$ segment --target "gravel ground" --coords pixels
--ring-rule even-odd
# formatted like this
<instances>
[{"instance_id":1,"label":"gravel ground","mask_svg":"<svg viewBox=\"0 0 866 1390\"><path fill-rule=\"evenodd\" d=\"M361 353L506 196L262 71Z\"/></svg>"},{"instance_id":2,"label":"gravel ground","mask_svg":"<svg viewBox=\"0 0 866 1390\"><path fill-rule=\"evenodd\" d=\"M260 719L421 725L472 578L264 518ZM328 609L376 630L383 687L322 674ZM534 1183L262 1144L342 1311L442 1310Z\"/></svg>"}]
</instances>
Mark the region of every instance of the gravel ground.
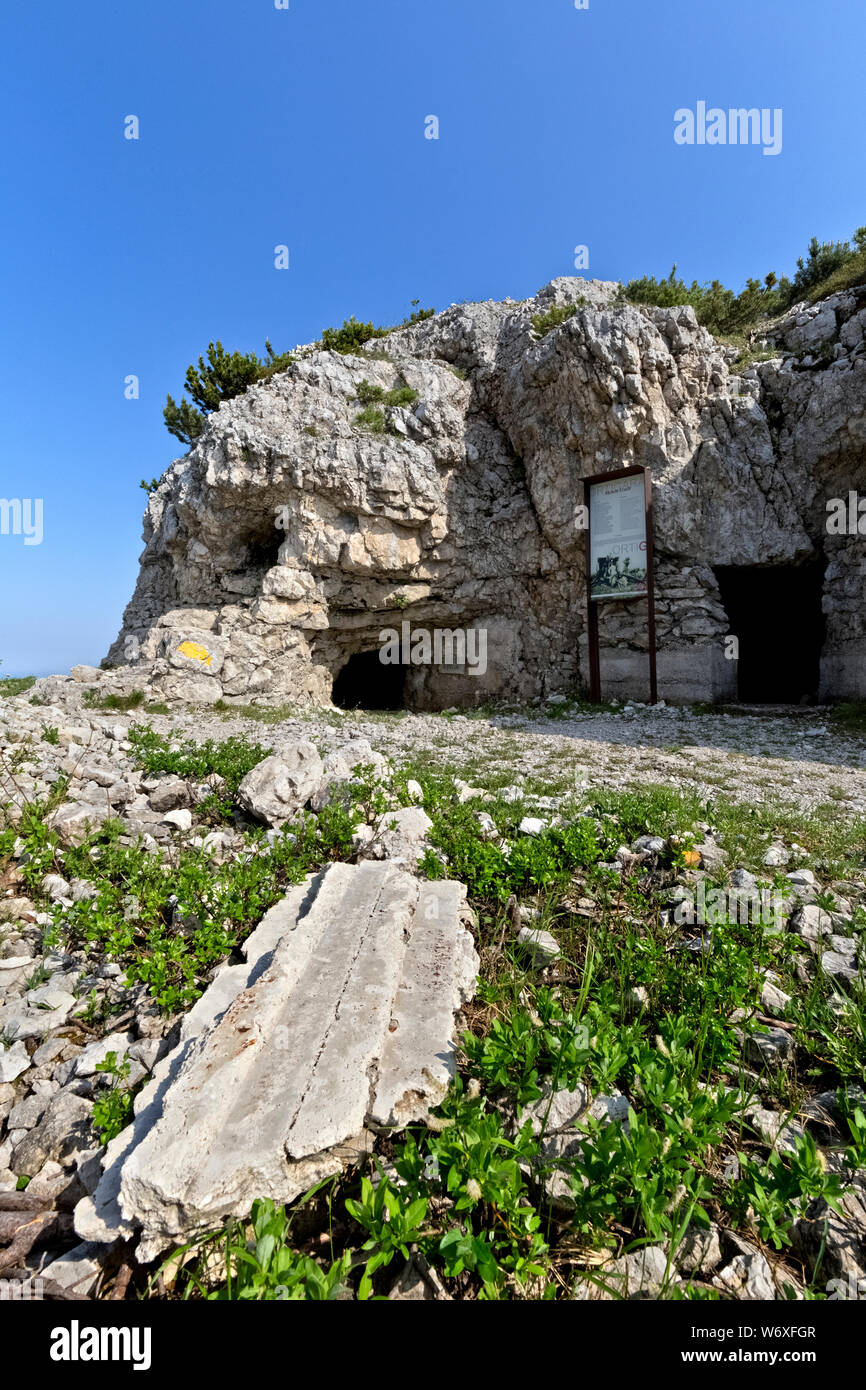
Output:
<instances>
[{"instance_id":1,"label":"gravel ground","mask_svg":"<svg viewBox=\"0 0 866 1390\"><path fill-rule=\"evenodd\" d=\"M697 714L687 708L632 706L598 712L552 705L491 716L323 711L272 724L206 712L161 716L141 715L160 729L181 728L201 738L243 733L271 745L303 736L328 749L351 735L368 738L374 748L400 762L419 759L456 771L467 780L519 782L528 778L555 785L556 790L593 787L635 787L657 784L676 786L710 798L722 795L744 805L764 801L792 802L806 809L832 801L846 815L866 814L866 738L834 731L827 708L755 710L736 706L729 711Z\"/></svg>"}]
</instances>

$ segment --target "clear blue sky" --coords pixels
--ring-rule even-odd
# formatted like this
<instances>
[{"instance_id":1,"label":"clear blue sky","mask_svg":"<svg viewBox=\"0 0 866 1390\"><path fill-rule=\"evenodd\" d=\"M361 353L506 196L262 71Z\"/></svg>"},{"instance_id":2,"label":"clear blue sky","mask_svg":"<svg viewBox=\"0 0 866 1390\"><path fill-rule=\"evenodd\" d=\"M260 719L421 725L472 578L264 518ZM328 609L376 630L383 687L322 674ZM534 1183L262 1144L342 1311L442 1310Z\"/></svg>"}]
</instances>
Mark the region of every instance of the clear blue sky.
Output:
<instances>
[{"instance_id":1,"label":"clear blue sky","mask_svg":"<svg viewBox=\"0 0 866 1390\"><path fill-rule=\"evenodd\" d=\"M217 336L229 347L261 351L266 335L283 350L352 315L388 323L406 315L412 298L441 309L456 300L529 296L555 275L573 273L573 247L589 246L591 276L615 279L668 271L674 259L686 280L718 278L738 289L748 275L790 272L811 235L844 239L863 223L866 17L861 0L732 0L714 6L694 0L592 0L584 12L568 0L295 0L286 12L268 0L42 1L8 8L0 32L3 215L0 227L2 458L0 497L44 499L43 543L0 534L0 674L44 673L100 660L117 631L137 573L144 496L137 483L160 474L180 449L161 421L167 391L179 397L186 367ZM674 110L711 105L783 108L783 149L775 158L754 147L679 147L673 140ZM290 270L274 269L274 246L290 246ZM140 119L139 141L124 140L124 117ZM440 140L424 139L424 119L439 116ZM124 399L124 379L140 377L140 399Z\"/></svg>"}]
</instances>

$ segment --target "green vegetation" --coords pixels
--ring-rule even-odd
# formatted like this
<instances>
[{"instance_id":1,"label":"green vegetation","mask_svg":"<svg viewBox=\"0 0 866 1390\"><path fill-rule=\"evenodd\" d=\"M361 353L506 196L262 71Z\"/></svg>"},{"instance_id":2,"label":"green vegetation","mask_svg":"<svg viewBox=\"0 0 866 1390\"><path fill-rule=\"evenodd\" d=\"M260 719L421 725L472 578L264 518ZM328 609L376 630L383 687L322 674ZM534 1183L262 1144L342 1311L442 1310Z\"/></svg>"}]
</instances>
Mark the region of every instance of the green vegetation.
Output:
<instances>
[{"instance_id":1,"label":"green vegetation","mask_svg":"<svg viewBox=\"0 0 866 1390\"><path fill-rule=\"evenodd\" d=\"M135 725L129 730L129 738L138 766L149 774L170 773L182 778L203 781L207 778L218 778L221 785L221 796L202 803L203 813L214 812L220 819L231 819L233 809L231 802L242 779L272 751L241 736L234 736L220 743L210 739L200 742L173 734L165 737L148 726Z\"/></svg>"},{"instance_id":2,"label":"green vegetation","mask_svg":"<svg viewBox=\"0 0 866 1390\"><path fill-rule=\"evenodd\" d=\"M354 424L375 434L390 433L397 433L391 418L385 411L395 408L412 406L418 399L418 393L401 379L401 384L387 391L382 387L371 383L364 377L357 387L356 398L365 408L355 416Z\"/></svg>"},{"instance_id":3,"label":"green vegetation","mask_svg":"<svg viewBox=\"0 0 866 1390\"><path fill-rule=\"evenodd\" d=\"M381 404L390 407L400 407L414 404L418 399L418 393L405 383L389 391L380 386L372 384L363 378L357 389L356 398L362 405Z\"/></svg>"},{"instance_id":4,"label":"green vegetation","mask_svg":"<svg viewBox=\"0 0 866 1390\"><path fill-rule=\"evenodd\" d=\"M35 683L36 677L4 677L0 678L0 697L11 697L19 694L31 688Z\"/></svg>"},{"instance_id":5,"label":"green vegetation","mask_svg":"<svg viewBox=\"0 0 866 1390\"><path fill-rule=\"evenodd\" d=\"M98 690L90 688L85 690L82 697L82 703L85 708L113 711L127 712L139 708L145 704L146 696L144 692L140 690L133 691L126 695L112 693L106 694L100 694Z\"/></svg>"},{"instance_id":6,"label":"green vegetation","mask_svg":"<svg viewBox=\"0 0 866 1390\"><path fill-rule=\"evenodd\" d=\"M838 729L854 734L866 735L866 701L853 701L840 704L833 709L830 714L830 721Z\"/></svg>"},{"instance_id":7,"label":"green vegetation","mask_svg":"<svg viewBox=\"0 0 866 1390\"><path fill-rule=\"evenodd\" d=\"M386 429L386 418L383 410L375 405L367 405L361 412L356 415L354 421L355 425L375 434L383 434Z\"/></svg>"},{"instance_id":8,"label":"green vegetation","mask_svg":"<svg viewBox=\"0 0 866 1390\"><path fill-rule=\"evenodd\" d=\"M387 336L393 329L374 325L372 322L362 323L353 316L343 322L342 328L327 328L323 330L321 341L321 349L337 352L344 355L356 354L364 344L374 339Z\"/></svg>"},{"instance_id":9,"label":"green vegetation","mask_svg":"<svg viewBox=\"0 0 866 1390\"><path fill-rule=\"evenodd\" d=\"M691 304L700 323L719 336L738 334L762 320L782 312L798 301L807 299L813 302L841 289L866 282L866 229L865 225L856 230L851 241L820 243L816 237L811 240L806 258L799 258L793 279L770 272L761 280L749 278L739 295L727 289L718 280L702 286L695 280L690 286L677 277L675 264L667 278L658 280L652 275L633 280L624 287L623 296L625 301L669 307Z\"/></svg>"},{"instance_id":10,"label":"green vegetation","mask_svg":"<svg viewBox=\"0 0 866 1390\"><path fill-rule=\"evenodd\" d=\"M718 337L729 338L743 349L738 367L758 359L755 351L743 339L745 332L804 298L813 302L832 293L866 281L866 226L857 228L850 241L822 242L813 237L792 278L769 272L762 280L749 278L739 294L724 287L718 279L702 286L695 280L690 285L678 277L676 264L667 277L644 276L623 286L622 302L670 307L692 305L699 321ZM227 352L220 341L209 343L207 355L188 367L184 387L190 399L182 398L178 404L170 394L163 412L167 429L189 447L201 435L207 417L223 402L243 393L250 385L287 369L295 359L291 353L276 354L268 340L264 360L251 353ZM434 316L434 308L421 309L415 299L411 314L398 325L383 326L349 317L339 328L324 328L319 344L322 349L344 354L357 354L365 345ZM542 336L565 322L587 301L582 297L575 304L555 307L532 318L533 329ZM414 396L392 401L374 394L366 398L359 393L362 404L410 404ZM139 485L150 494L160 483L156 477ZM375 422L366 426L379 433L384 429ZM315 436L317 427L309 425L304 432ZM369 354L388 359L388 353L373 351ZM372 393L380 389L361 383ZM466 376L459 368L451 367L457 375Z\"/></svg>"},{"instance_id":11,"label":"green vegetation","mask_svg":"<svg viewBox=\"0 0 866 1390\"><path fill-rule=\"evenodd\" d=\"M5 677L0 680L0 697L11 697L19 694L31 688L35 683L35 677Z\"/></svg>"},{"instance_id":12,"label":"green vegetation","mask_svg":"<svg viewBox=\"0 0 866 1390\"><path fill-rule=\"evenodd\" d=\"M189 446L199 437L204 427L207 415L218 409L221 403L239 395L255 382L267 379L287 369L295 359L290 353L275 354L270 342L266 340L266 357L263 361L254 354L227 353L220 341L209 343L206 362L200 355L197 366L189 365L184 386L192 402L182 399L179 406L169 394L164 412L165 423L170 433Z\"/></svg>"},{"instance_id":13,"label":"green vegetation","mask_svg":"<svg viewBox=\"0 0 866 1390\"><path fill-rule=\"evenodd\" d=\"M397 329L411 326L432 317L436 310L431 308L424 309L418 308L419 301L414 299L412 313L399 324L388 326L374 326L373 322L361 323L353 316L344 322L341 328L327 328L323 331L320 343L321 348L343 354L356 354L364 344L373 340L386 337Z\"/></svg>"},{"instance_id":14,"label":"green vegetation","mask_svg":"<svg viewBox=\"0 0 866 1390\"><path fill-rule=\"evenodd\" d=\"M578 307L583 307L586 302L585 297L581 296L574 304L562 306L555 306L545 313L534 315L532 319L532 326L536 333L543 336L569 319L577 312Z\"/></svg>"},{"instance_id":15,"label":"green vegetation","mask_svg":"<svg viewBox=\"0 0 866 1390\"><path fill-rule=\"evenodd\" d=\"M109 1051L102 1062L96 1063L96 1072L107 1076L108 1084L98 1095L93 1107L93 1124L100 1134L100 1142L106 1146L131 1122L133 1115L133 1091L126 1085L132 1065L126 1057L119 1063L115 1052Z\"/></svg>"}]
</instances>

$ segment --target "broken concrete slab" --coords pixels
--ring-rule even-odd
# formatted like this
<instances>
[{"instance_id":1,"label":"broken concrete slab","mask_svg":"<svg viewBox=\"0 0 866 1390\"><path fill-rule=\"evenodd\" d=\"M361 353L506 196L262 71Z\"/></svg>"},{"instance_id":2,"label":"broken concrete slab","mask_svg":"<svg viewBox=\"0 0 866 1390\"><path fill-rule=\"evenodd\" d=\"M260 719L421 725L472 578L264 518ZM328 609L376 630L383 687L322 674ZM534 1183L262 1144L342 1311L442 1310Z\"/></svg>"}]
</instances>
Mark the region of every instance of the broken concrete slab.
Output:
<instances>
[{"instance_id":1,"label":"broken concrete slab","mask_svg":"<svg viewBox=\"0 0 866 1390\"><path fill-rule=\"evenodd\" d=\"M455 881L421 882L413 917L418 926L409 934L400 982L393 1003L389 1028L379 1066L378 1079L366 1123L374 1127L395 1128L422 1117L429 1109L443 1099L456 1069L456 1046L451 1038L455 1015L473 994L479 962L470 932L454 927L467 914L465 885Z\"/></svg>"},{"instance_id":2,"label":"broken concrete slab","mask_svg":"<svg viewBox=\"0 0 866 1390\"><path fill-rule=\"evenodd\" d=\"M478 959L466 925L465 886L450 882L423 882L391 862L368 861L356 866L334 864L290 893L268 913L246 945L247 964L224 968L184 1021L179 1046L155 1066L154 1078L136 1101L137 1120L107 1148L105 1173L93 1197L76 1208L76 1230L83 1239L107 1241L141 1232L139 1258L145 1262L194 1233L247 1214L255 1197L291 1201L320 1179L338 1173L370 1149L373 1129L397 1127L419 1117L441 1100L456 1067L455 1015L474 990Z\"/></svg>"}]
</instances>

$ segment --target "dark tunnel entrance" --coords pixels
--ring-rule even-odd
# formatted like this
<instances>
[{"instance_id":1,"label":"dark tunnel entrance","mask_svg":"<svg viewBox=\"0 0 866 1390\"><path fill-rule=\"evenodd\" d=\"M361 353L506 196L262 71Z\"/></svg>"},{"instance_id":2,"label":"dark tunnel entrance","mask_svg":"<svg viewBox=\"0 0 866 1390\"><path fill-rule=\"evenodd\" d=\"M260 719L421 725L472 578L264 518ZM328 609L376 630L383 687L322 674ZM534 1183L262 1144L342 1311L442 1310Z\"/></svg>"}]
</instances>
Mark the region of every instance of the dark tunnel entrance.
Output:
<instances>
[{"instance_id":1,"label":"dark tunnel entrance","mask_svg":"<svg viewBox=\"0 0 866 1390\"><path fill-rule=\"evenodd\" d=\"M806 703L817 699L820 679L820 659L825 633L822 599L824 563L820 560L799 566L757 566L717 567L714 571L729 621L729 632L739 638L738 699L745 703Z\"/></svg>"},{"instance_id":2,"label":"dark tunnel entrance","mask_svg":"<svg viewBox=\"0 0 866 1390\"><path fill-rule=\"evenodd\" d=\"M333 683L332 704L344 709L395 710L404 709L405 680L407 668L401 664L382 664L377 650L357 653L351 656L342 668Z\"/></svg>"}]
</instances>

